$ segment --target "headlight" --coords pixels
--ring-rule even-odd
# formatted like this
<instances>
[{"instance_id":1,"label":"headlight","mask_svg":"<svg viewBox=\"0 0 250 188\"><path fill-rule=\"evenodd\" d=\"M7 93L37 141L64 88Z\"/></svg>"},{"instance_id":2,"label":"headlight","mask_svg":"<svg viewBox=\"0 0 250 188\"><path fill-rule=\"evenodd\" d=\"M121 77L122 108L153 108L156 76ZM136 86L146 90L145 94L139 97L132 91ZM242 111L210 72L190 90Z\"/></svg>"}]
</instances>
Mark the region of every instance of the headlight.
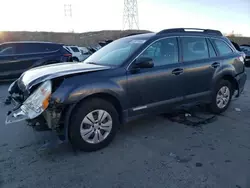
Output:
<instances>
[{"instance_id":1,"label":"headlight","mask_svg":"<svg viewBox=\"0 0 250 188\"><path fill-rule=\"evenodd\" d=\"M38 116L48 107L49 103L49 99L51 95L52 89L52 84L50 80L45 82L32 93L23 104L21 107L21 110L27 115L29 119L32 119Z\"/></svg>"}]
</instances>

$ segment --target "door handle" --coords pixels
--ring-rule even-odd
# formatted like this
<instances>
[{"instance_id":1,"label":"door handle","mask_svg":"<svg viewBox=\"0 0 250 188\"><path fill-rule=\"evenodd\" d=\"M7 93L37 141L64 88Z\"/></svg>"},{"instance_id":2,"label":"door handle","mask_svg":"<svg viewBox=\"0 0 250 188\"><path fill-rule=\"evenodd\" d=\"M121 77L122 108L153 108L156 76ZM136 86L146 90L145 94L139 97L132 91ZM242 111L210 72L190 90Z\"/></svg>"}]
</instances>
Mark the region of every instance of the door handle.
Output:
<instances>
[{"instance_id":1,"label":"door handle","mask_svg":"<svg viewBox=\"0 0 250 188\"><path fill-rule=\"evenodd\" d=\"M220 66L220 63L219 62L215 62L211 64L212 69L213 68L216 68Z\"/></svg>"},{"instance_id":2,"label":"door handle","mask_svg":"<svg viewBox=\"0 0 250 188\"><path fill-rule=\"evenodd\" d=\"M178 69L174 69L172 72L172 74L177 75L179 75L183 73L183 69L181 68L176 68Z\"/></svg>"}]
</instances>

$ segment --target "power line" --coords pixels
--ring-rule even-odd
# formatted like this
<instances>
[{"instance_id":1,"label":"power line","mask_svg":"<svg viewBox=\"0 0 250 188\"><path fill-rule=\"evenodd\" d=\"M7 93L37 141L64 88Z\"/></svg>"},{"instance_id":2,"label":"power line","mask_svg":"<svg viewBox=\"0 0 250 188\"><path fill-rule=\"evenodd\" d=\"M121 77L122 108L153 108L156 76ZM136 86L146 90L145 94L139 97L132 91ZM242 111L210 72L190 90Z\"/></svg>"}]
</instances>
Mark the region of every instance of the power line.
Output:
<instances>
[{"instance_id":1,"label":"power line","mask_svg":"<svg viewBox=\"0 0 250 188\"><path fill-rule=\"evenodd\" d=\"M72 19L72 11L73 13L72 8L72 4L64 4L64 17L70 22L67 22L67 26L68 24L70 27L69 30L69 32L74 32L74 30L72 26L71 26L69 25L71 25L73 24Z\"/></svg>"},{"instance_id":2,"label":"power line","mask_svg":"<svg viewBox=\"0 0 250 188\"><path fill-rule=\"evenodd\" d=\"M64 15L65 17L69 17L72 18L72 5L70 4L64 4Z\"/></svg>"},{"instance_id":3,"label":"power line","mask_svg":"<svg viewBox=\"0 0 250 188\"><path fill-rule=\"evenodd\" d=\"M123 29L139 29L139 24L138 13L138 9L137 0L124 0L124 5L123 22Z\"/></svg>"}]
</instances>

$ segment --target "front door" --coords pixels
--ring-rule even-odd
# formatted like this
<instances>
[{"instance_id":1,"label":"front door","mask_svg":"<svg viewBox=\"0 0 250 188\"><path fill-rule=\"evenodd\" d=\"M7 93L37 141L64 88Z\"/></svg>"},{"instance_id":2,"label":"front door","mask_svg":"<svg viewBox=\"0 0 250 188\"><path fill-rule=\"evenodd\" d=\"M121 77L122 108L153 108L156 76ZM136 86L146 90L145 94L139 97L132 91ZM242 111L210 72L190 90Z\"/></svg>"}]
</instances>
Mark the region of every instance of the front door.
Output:
<instances>
[{"instance_id":1,"label":"front door","mask_svg":"<svg viewBox=\"0 0 250 188\"><path fill-rule=\"evenodd\" d=\"M129 111L129 116L133 116L138 115L145 113L149 113L158 112L179 102L182 101L183 95L182 83L183 79L183 67L181 63L179 63L179 54L177 38L175 37L170 37L159 40L155 42L148 47L141 54L137 59L141 57L148 57L153 59L154 64L154 68L141 68L140 70L136 71L131 70L133 66L133 62L129 67L127 72L128 94L128 98L130 106Z\"/></svg>"}]
</instances>

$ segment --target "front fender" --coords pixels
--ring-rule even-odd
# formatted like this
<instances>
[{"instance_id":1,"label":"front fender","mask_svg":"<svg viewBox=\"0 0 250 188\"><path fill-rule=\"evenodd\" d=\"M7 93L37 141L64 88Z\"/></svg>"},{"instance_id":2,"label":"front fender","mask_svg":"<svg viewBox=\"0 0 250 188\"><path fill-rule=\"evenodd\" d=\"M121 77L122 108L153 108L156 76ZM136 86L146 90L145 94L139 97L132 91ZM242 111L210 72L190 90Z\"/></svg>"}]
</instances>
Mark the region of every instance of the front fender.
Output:
<instances>
[{"instance_id":1,"label":"front fender","mask_svg":"<svg viewBox=\"0 0 250 188\"><path fill-rule=\"evenodd\" d=\"M125 93L124 89L113 81L109 81L105 80L105 82L96 82L87 84L85 83L81 85L75 85L77 86L66 84L68 83L62 83L62 85L52 94L51 99L57 103L68 105L68 104L72 104L77 103L83 99L92 95L97 94L107 94L112 96L116 98L120 103L123 109L126 106Z\"/></svg>"}]
</instances>

